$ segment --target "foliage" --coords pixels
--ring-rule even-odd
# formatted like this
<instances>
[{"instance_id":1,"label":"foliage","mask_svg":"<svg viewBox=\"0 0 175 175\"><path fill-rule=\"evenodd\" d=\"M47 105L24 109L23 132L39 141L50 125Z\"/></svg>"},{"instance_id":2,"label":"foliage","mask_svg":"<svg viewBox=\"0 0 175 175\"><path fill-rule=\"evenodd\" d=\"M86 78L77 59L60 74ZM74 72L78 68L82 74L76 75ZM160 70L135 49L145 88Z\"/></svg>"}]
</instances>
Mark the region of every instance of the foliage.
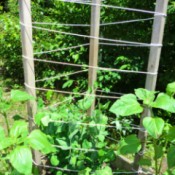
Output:
<instances>
[{"instance_id":1,"label":"foliage","mask_svg":"<svg viewBox=\"0 0 175 175\"><path fill-rule=\"evenodd\" d=\"M49 110L44 110L44 106L39 110L35 117L35 122L42 128L43 132L50 136L52 142L56 149L56 152L55 152L49 156L50 162L51 165L57 167L57 166L74 170L78 170L80 174L95 174L104 173L108 171L109 174L112 174L112 170L107 166L115 157L114 151L107 148L107 142L105 138L108 134L108 132L105 125L108 123L108 119L100 110L96 110L92 116L87 116L86 111L90 107L94 100L93 98L87 96L83 99L81 99L74 104L73 105L71 97L68 104L63 104L56 108L52 108ZM50 169L50 173L55 174L62 174L62 172ZM65 172L64 174L70 174Z\"/></svg>"},{"instance_id":2,"label":"foliage","mask_svg":"<svg viewBox=\"0 0 175 175\"><path fill-rule=\"evenodd\" d=\"M19 83L23 83L23 75L18 72L22 72L21 51L18 11L17 1L9 0L2 3L3 8L5 2L8 7L8 10L2 9L0 16L0 28L1 32L0 45L1 49L0 54L0 59L3 60L3 75L7 78L12 78L12 80ZM32 0L32 9L33 21L38 21L60 23L72 23L89 24L90 14L90 6L70 3L58 2L59 1ZM148 50L147 48L124 47L105 46L100 44L99 59L99 66L132 70L137 70L146 69L147 64ZM149 42L151 33L152 21L145 21L141 22L118 25L102 26L100 34L102 37L127 40L142 42ZM174 20L174 0L170 0L168 11L167 27L165 31L165 46L163 49L162 57L160 66L159 89L164 87L165 82L173 79L173 68L171 68L173 62L174 54L173 48L174 46L174 38L172 34L174 30L174 25L172 25ZM84 38L52 33L34 29L33 32L34 52L38 52L61 48L65 48L79 44L89 43L88 39ZM100 90L108 91L111 90L128 92L128 90L139 86L143 86L144 78L140 80L140 76L132 74L120 74L113 72L104 72L100 71L98 74L98 83ZM88 64L88 54L89 50L87 46L76 49L70 49L65 51L34 55L37 58L41 58L51 60L68 62L82 64ZM105 8L101 8L101 23L118 21L149 17L148 15L140 13L130 12L124 10L120 10ZM34 62L36 65L36 79L42 79L47 77L58 76L78 70L72 67ZM63 78L56 78L45 81L37 82L41 85L53 88L57 87L61 88L63 84L70 80L73 81L69 88L80 88L77 90L85 90L87 86L87 74L79 76L80 77L74 76ZM146 1L141 2L123 1L106 0L102 3L115 5L154 10L154 4L151 0L149 3ZM70 27L62 25L36 25L38 26L62 31L89 35L89 27Z\"/></svg>"},{"instance_id":3,"label":"foliage","mask_svg":"<svg viewBox=\"0 0 175 175\"><path fill-rule=\"evenodd\" d=\"M167 111L168 112L175 113L175 101L174 97L175 89L174 82L169 84L168 84L166 89L166 93L161 93L149 91L145 89L140 88L135 90L135 94L124 95L120 100L118 100L111 106L110 111L119 116L138 115L138 113L142 113L144 107L151 111L151 116L148 116L143 119L143 125L145 129L148 133L153 143L152 146L154 149L154 155L153 159L155 163L155 174L157 175L161 173L161 169L163 158L166 157L168 164L168 168L167 173L173 174L174 168L175 168L174 145L175 136L174 131L174 127L167 121L163 119L159 116L155 116L153 112L156 108ZM120 143L123 147L120 151L121 154L132 153L132 148L138 148L138 152L140 145L136 143L140 143L134 135L127 137ZM147 159L143 159L139 164L146 165L150 165L151 160Z\"/></svg>"},{"instance_id":4,"label":"foliage","mask_svg":"<svg viewBox=\"0 0 175 175\"><path fill-rule=\"evenodd\" d=\"M47 154L55 151L51 144L48 140L47 135L46 135L39 130L33 130L30 134L28 129L29 128L28 124L22 117L18 116L19 120L15 120L12 125L12 127L9 123L9 120L8 113L10 109L14 102L24 102L33 99L33 97L29 95L25 92L17 90L12 90L10 99L6 99L4 98L2 89L0 89L0 114L4 117L7 129L7 133L6 135L5 130L1 125L0 128L0 174L21 174L30 175L32 174L33 164L32 153L32 149L37 150L44 154Z\"/></svg>"}]
</instances>

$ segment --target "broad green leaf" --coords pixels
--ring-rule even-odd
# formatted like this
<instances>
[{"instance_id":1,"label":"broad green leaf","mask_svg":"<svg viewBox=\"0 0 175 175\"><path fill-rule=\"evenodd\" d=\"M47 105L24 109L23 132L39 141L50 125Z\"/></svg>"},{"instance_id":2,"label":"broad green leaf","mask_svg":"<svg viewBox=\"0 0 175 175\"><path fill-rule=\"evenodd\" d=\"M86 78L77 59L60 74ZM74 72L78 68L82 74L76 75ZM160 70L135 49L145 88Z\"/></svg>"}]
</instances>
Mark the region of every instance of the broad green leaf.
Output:
<instances>
[{"instance_id":1,"label":"broad green leaf","mask_svg":"<svg viewBox=\"0 0 175 175\"><path fill-rule=\"evenodd\" d=\"M52 165L57 166L59 163L58 157L56 155L52 155L50 160Z\"/></svg>"},{"instance_id":2,"label":"broad green leaf","mask_svg":"<svg viewBox=\"0 0 175 175\"><path fill-rule=\"evenodd\" d=\"M164 93L160 93L156 99L154 103L152 103L152 107L162 109L172 113L175 113L175 100L171 97L168 95Z\"/></svg>"},{"instance_id":3,"label":"broad green leaf","mask_svg":"<svg viewBox=\"0 0 175 175\"><path fill-rule=\"evenodd\" d=\"M155 92L146 90L147 89L139 88L140 89L136 89L135 92L136 95L141 101L142 99L144 104L148 105L153 102L153 101L155 97Z\"/></svg>"},{"instance_id":4,"label":"broad green leaf","mask_svg":"<svg viewBox=\"0 0 175 175\"><path fill-rule=\"evenodd\" d=\"M74 167L75 167L77 160L78 157L75 155L73 156L72 156L69 162L71 166L72 165Z\"/></svg>"},{"instance_id":5,"label":"broad green leaf","mask_svg":"<svg viewBox=\"0 0 175 175\"><path fill-rule=\"evenodd\" d=\"M149 135L156 139L158 139L162 134L164 128L164 124L165 124L163 119L156 117L154 118L150 117L146 117L145 119L144 117L143 124L143 125L148 133L149 133Z\"/></svg>"},{"instance_id":6,"label":"broad green leaf","mask_svg":"<svg viewBox=\"0 0 175 175\"><path fill-rule=\"evenodd\" d=\"M163 147L161 145L157 145L155 148L155 154L154 158L157 159L161 158L162 157L164 152L163 151Z\"/></svg>"},{"instance_id":7,"label":"broad green leaf","mask_svg":"<svg viewBox=\"0 0 175 175\"><path fill-rule=\"evenodd\" d=\"M46 112L38 112L35 116L34 121L35 119L35 123L39 126L40 126L42 122L42 118L43 118L48 115Z\"/></svg>"},{"instance_id":8,"label":"broad green leaf","mask_svg":"<svg viewBox=\"0 0 175 175\"><path fill-rule=\"evenodd\" d=\"M166 88L166 93L171 96L175 93L175 82L171 83L169 83Z\"/></svg>"},{"instance_id":9,"label":"broad green leaf","mask_svg":"<svg viewBox=\"0 0 175 175\"><path fill-rule=\"evenodd\" d=\"M100 170L96 170L94 174L93 172L93 175L113 175L112 170L110 167L106 166L104 168Z\"/></svg>"},{"instance_id":10,"label":"broad green leaf","mask_svg":"<svg viewBox=\"0 0 175 175\"><path fill-rule=\"evenodd\" d=\"M143 109L139 103L138 103L135 95L131 94L128 94L123 96L118 100L111 106L110 111L111 112L117 115L122 116L128 116L140 113L144 110Z\"/></svg>"},{"instance_id":11,"label":"broad green leaf","mask_svg":"<svg viewBox=\"0 0 175 175\"><path fill-rule=\"evenodd\" d=\"M20 136L24 136L23 137L28 135L28 123L22 120L18 120L20 121L15 121L11 129L10 130L10 136L12 137L16 137L16 138Z\"/></svg>"},{"instance_id":12,"label":"broad green leaf","mask_svg":"<svg viewBox=\"0 0 175 175\"><path fill-rule=\"evenodd\" d=\"M0 138L0 150L3 150L11 146L14 142L15 141L11 138L2 138L4 139Z\"/></svg>"},{"instance_id":13,"label":"broad green leaf","mask_svg":"<svg viewBox=\"0 0 175 175\"><path fill-rule=\"evenodd\" d=\"M175 142L175 125L174 127L170 127L167 134L165 138L166 139L171 142Z\"/></svg>"},{"instance_id":14,"label":"broad green leaf","mask_svg":"<svg viewBox=\"0 0 175 175\"><path fill-rule=\"evenodd\" d=\"M92 143L85 139L82 144L82 147L86 149L90 149L92 147Z\"/></svg>"},{"instance_id":15,"label":"broad green leaf","mask_svg":"<svg viewBox=\"0 0 175 175\"><path fill-rule=\"evenodd\" d=\"M11 93L11 100L15 101L16 102L25 101L30 100L34 100L35 98L27 93L28 92L17 90L12 90Z\"/></svg>"},{"instance_id":16,"label":"broad green leaf","mask_svg":"<svg viewBox=\"0 0 175 175\"><path fill-rule=\"evenodd\" d=\"M10 108L11 106L12 105L6 102L0 102L0 113L2 113L7 112Z\"/></svg>"},{"instance_id":17,"label":"broad green leaf","mask_svg":"<svg viewBox=\"0 0 175 175\"><path fill-rule=\"evenodd\" d=\"M149 166L149 168L152 164L151 159L142 159L139 161L139 165L144 166Z\"/></svg>"},{"instance_id":18,"label":"broad green leaf","mask_svg":"<svg viewBox=\"0 0 175 175\"><path fill-rule=\"evenodd\" d=\"M138 139L136 135L131 135L129 136L128 136L121 141L119 145L119 152L124 155L129 154L133 154L138 152L141 148L140 140Z\"/></svg>"},{"instance_id":19,"label":"broad green leaf","mask_svg":"<svg viewBox=\"0 0 175 175\"><path fill-rule=\"evenodd\" d=\"M39 130L33 130L30 134L27 139L27 141L33 149L41 151L43 154L47 154L55 151L54 147L52 145L48 140L46 135Z\"/></svg>"},{"instance_id":20,"label":"broad green leaf","mask_svg":"<svg viewBox=\"0 0 175 175\"><path fill-rule=\"evenodd\" d=\"M44 116L42 119L41 117L41 122L43 125L44 126L48 126L50 122L50 117L51 116L48 115Z\"/></svg>"},{"instance_id":21,"label":"broad green leaf","mask_svg":"<svg viewBox=\"0 0 175 175\"><path fill-rule=\"evenodd\" d=\"M32 173L32 155L31 150L27 147L23 146L19 146L15 148L11 153L9 157L10 158L10 162L15 169L19 172L26 175L31 175Z\"/></svg>"},{"instance_id":22,"label":"broad green leaf","mask_svg":"<svg viewBox=\"0 0 175 175\"><path fill-rule=\"evenodd\" d=\"M91 96L87 96L83 99L78 101L78 105L81 110L88 110L91 106L95 99L95 98Z\"/></svg>"},{"instance_id":23,"label":"broad green leaf","mask_svg":"<svg viewBox=\"0 0 175 175\"><path fill-rule=\"evenodd\" d=\"M168 151L167 154L168 167L169 169L175 167L175 155L174 157L175 153L175 146L171 146Z\"/></svg>"}]
</instances>

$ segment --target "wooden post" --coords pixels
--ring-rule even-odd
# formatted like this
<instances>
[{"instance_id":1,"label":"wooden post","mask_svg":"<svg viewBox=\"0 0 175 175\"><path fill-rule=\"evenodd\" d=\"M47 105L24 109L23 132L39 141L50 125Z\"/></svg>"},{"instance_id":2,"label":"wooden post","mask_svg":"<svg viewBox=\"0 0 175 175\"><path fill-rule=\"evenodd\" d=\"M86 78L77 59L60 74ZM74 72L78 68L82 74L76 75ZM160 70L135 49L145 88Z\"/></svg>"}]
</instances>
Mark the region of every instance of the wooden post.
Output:
<instances>
[{"instance_id":1,"label":"wooden post","mask_svg":"<svg viewBox=\"0 0 175 175\"><path fill-rule=\"evenodd\" d=\"M27 26L32 26L31 11L31 4L30 0L19 0L20 15L21 27L21 33L22 47L23 61L24 75L25 83L32 87L35 87L35 78L34 61L32 60L33 56L32 34L32 28ZM34 101L29 101L27 105L28 117L29 123L29 127L30 131L32 130L34 126L33 124L33 120L32 120L36 112L36 102ZM38 152L34 152L34 158L37 164L41 164L40 155ZM26 91L31 95L35 97L36 97L36 93L35 89L31 89L27 87L26 86ZM24 57L27 57L31 59L29 60L25 59Z\"/></svg>"},{"instance_id":2,"label":"wooden post","mask_svg":"<svg viewBox=\"0 0 175 175\"><path fill-rule=\"evenodd\" d=\"M93 37L97 37L95 38L91 38L90 40L90 44L89 61L89 66L93 66L97 67L98 63L98 55L99 45L99 41L98 36L99 38L100 22L100 8L101 0L92 0L92 3L95 4L100 4L98 5L92 5L91 10L91 28L90 35ZM97 78L97 70L93 68L89 68L89 72L88 85L90 89L91 87L92 93L93 94L95 94L94 84ZM88 111L88 115L91 116L93 111L94 111L95 105L95 100L94 102Z\"/></svg>"},{"instance_id":3,"label":"wooden post","mask_svg":"<svg viewBox=\"0 0 175 175\"><path fill-rule=\"evenodd\" d=\"M149 90L155 90L156 87L157 75L160 59L161 50L161 46L152 46L150 49L149 59L147 71L156 74L148 74L146 78L146 83L145 88ZM162 44L164 30L165 24L165 16L157 14L155 14L154 19L152 36L151 43L154 44ZM142 145L142 148L139 154L136 154L134 162L134 169L137 170L139 169L138 161L139 163L139 161L143 156L145 150L147 137L147 133L145 132L140 131L138 136L141 141ZM155 12L166 14L167 10L168 0L156 0L156 8ZM143 127L142 122L145 117L150 116L150 111L147 109L146 108L141 118L141 122L140 125L142 129Z\"/></svg>"}]
</instances>

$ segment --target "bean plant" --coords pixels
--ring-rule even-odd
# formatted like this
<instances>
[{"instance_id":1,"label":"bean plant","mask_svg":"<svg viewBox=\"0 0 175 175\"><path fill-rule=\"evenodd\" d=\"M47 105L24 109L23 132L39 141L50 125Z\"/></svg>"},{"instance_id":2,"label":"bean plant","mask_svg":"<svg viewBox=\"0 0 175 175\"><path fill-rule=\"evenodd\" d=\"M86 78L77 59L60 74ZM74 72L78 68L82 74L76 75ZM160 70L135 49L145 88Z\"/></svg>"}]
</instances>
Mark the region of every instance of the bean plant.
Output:
<instances>
[{"instance_id":1,"label":"bean plant","mask_svg":"<svg viewBox=\"0 0 175 175\"><path fill-rule=\"evenodd\" d=\"M153 153L154 151L153 157L149 158L144 158L138 162L141 165L147 165L150 167L154 161L154 166L153 166L156 175L160 175L162 173L161 170L162 164L164 159L168 160L167 161L167 171L163 173L167 175L175 174L175 148L174 144L175 140L175 126L168 122L167 118L164 119L160 117L155 113L157 109L163 110L169 113L175 113L175 101L174 97L175 91L175 82L167 85L166 93L161 93L153 91L149 91L145 89L141 88L135 90L135 94L128 94L123 96L113 104L110 110L112 113L116 114L117 118L120 116L123 117L138 115L140 116L143 112L145 108L151 112L151 116L148 116L143 119L143 125L149 136L148 139L148 146L149 148L153 147ZM133 149L137 145L140 150L140 144L136 141L134 137L129 136L133 144L130 143L127 149L122 148L120 154L127 154L129 150Z\"/></svg>"},{"instance_id":2,"label":"bean plant","mask_svg":"<svg viewBox=\"0 0 175 175\"><path fill-rule=\"evenodd\" d=\"M32 172L36 175L38 174L37 168L33 166L33 162L32 149L40 151L43 154L47 154L55 151L55 150L49 141L46 135L38 129L36 129L29 133L29 129L28 123L25 119L18 115L17 114L14 116L15 120L13 122L8 115L14 103L25 102L29 100L34 100L34 98L25 92L17 90L12 90L10 98L5 97L2 90L0 90L0 114L4 119L6 129L2 126L0 126L0 175L31 175Z\"/></svg>"}]
</instances>

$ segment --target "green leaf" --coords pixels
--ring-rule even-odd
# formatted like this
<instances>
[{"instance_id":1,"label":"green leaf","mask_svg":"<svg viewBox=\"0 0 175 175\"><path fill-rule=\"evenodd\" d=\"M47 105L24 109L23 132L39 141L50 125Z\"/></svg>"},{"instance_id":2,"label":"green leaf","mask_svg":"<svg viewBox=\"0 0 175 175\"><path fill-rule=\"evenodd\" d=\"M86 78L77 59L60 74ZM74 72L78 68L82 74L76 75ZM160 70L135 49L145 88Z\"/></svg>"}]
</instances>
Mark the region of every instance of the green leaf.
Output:
<instances>
[{"instance_id":1,"label":"green leaf","mask_svg":"<svg viewBox=\"0 0 175 175\"><path fill-rule=\"evenodd\" d=\"M131 94L128 94L123 96L118 100L111 106L110 111L111 112L117 115L122 116L129 116L135 114L141 113L143 110L143 109L139 103L138 103L135 95Z\"/></svg>"},{"instance_id":2,"label":"green leaf","mask_svg":"<svg viewBox=\"0 0 175 175\"><path fill-rule=\"evenodd\" d=\"M31 150L27 147L23 146L19 146L15 148L11 153L9 157L10 158L10 162L15 169L19 172L26 175L31 175L32 173L32 155Z\"/></svg>"},{"instance_id":3,"label":"green leaf","mask_svg":"<svg viewBox=\"0 0 175 175\"><path fill-rule=\"evenodd\" d=\"M153 101L155 97L155 92L146 90L147 89L139 88L140 89L136 89L135 92L136 95L141 101L142 99L144 104L148 105L153 102Z\"/></svg>"},{"instance_id":4,"label":"green leaf","mask_svg":"<svg viewBox=\"0 0 175 175\"><path fill-rule=\"evenodd\" d=\"M2 138L4 139L0 139L0 150L3 150L11 146L14 142L15 141L11 138Z\"/></svg>"},{"instance_id":5,"label":"green leaf","mask_svg":"<svg viewBox=\"0 0 175 175\"><path fill-rule=\"evenodd\" d=\"M156 145L155 150L155 154L154 158L157 159L161 158L162 157L164 152L163 151L163 147L160 145Z\"/></svg>"},{"instance_id":6,"label":"green leaf","mask_svg":"<svg viewBox=\"0 0 175 175\"><path fill-rule=\"evenodd\" d=\"M131 135L129 136L128 136L121 141L119 145L119 152L124 155L129 154L133 154L138 152L141 148L140 140L138 139L136 135Z\"/></svg>"},{"instance_id":7,"label":"green leaf","mask_svg":"<svg viewBox=\"0 0 175 175\"><path fill-rule=\"evenodd\" d=\"M56 139L59 144L59 145L63 147L62 149L66 150L66 149L70 148L69 147L66 141L60 139Z\"/></svg>"},{"instance_id":8,"label":"green leaf","mask_svg":"<svg viewBox=\"0 0 175 175\"><path fill-rule=\"evenodd\" d=\"M52 165L57 166L59 163L58 157L56 155L52 155L50 160Z\"/></svg>"},{"instance_id":9,"label":"green leaf","mask_svg":"<svg viewBox=\"0 0 175 175\"><path fill-rule=\"evenodd\" d=\"M81 110L88 110L91 106L95 99L95 98L91 96L87 96L83 99L78 101L78 105Z\"/></svg>"},{"instance_id":10,"label":"green leaf","mask_svg":"<svg viewBox=\"0 0 175 175\"><path fill-rule=\"evenodd\" d=\"M82 147L86 149L90 149L92 147L92 143L85 139L82 144Z\"/></svg>"},{"instance_id":11,"label":"green leaf","mask_svg":"<svg viewBox=\"0 0 175 175\"><path fill-rule=\"evenodd\" d=\"M12 105L6 102L0 102L0 112L2 113L7 112L10 108L11 106Z\"/></svg>"},{"instance_id":12,"label":"green leaf","mask_svg":"<svg viewBox=\"0 0 175 175\"><path fill-rule=\"evenodd\" d=\"M171 83L169 83L166 88L166 93L171 96L175 93L175 82Z\"/></svg>"},{"instance_id":13,"label":"green leaf","mask_svg":"<svg viewBox=\"0 0 175 175\"><path fill-rule=\"evenodd\" d=\"M146 117L145 119L144 117L143 124L143 125L147 131L150 135L151 136L156 139L158 139L162 134L164 127L164 120L160 118L156 117L154 118L150 117Z\"/></svg>"},{"instance_id":14,"label":"green leaf","mask_svg":"<svg viewBox=\"0 0 175 175\"><path fill-rule=\"evenodd\" d=\"M175 155L174 157L175 153L175 146L171 146L168 151L167 154L168 167L169 169L175 167Z\"/></svg>"},{"instance_id":15,"label":"green leaf","mask_svg":"<svg viewBox=\"0 0 175 175\"><path fill-rule=\"evenodd\" d=\"M149 166L149 168L152 164L151 160L149 159L142 159L139 161L139 165L144 166Z\"/></svg>"},{"instance_id":16,"label":"green leaf","mask_svg":"<svg viewBox=\"0 0 175 175\"><path fill-rule=\"evenodd\" d=\"M160 93L154 103L152 103L152 107L162 109L172 113L175 113L175 100L171 97L169 95L162 93Z\"/></svg>"},{"instance_id":17,"label":"green leaf","mask_svg":"<svg viewBox=\"0 0 175 175\"><path fill-rule=\"evenodd\" d=\"M88 166L87 168L81 171L79 171L78 175L90 175L91 170Z\"/></svg>"},{"instance_id":18,"label":"green leaf","mask_svg":"<svg viewBox=\"0 0 175 175\"><path fill-rule=\"evenodd\" d=\"M33 130L30 134L27 139L27 141L33 149L41 151L43 154L47 154L55 151L55 149L52 145L48 140L46 135L39 130Z\"/></svg>"},{"instance_id":19,"label":"green leaf","mask_svg":"<svg viewBox=\"0 0 175 175\"><path fill-rule=\"evenodd\" d=\"M41 117L41 122L43 125L44 126L48 126L50 122L50 117L51 116L48 115L44 116L42 119Z\"/></svg>"},{"instance_id":20,"label":"green leaf","mask_svg":"<svg viewBox=\"0 0 175 175\"><path fill-rule=\"evenodd\" d=\"M16 102L25 101L30 100L34 100L35 98L27 93L27 92L22 91L18 90L12 90L11 93L11 100L12 100Z\"/></svg>"},{"instance_id":21,"label":"green leaf","mask_svg":"<svg viewBox=\"0 0 175 175\"><path fill-rule=\"evenodd\" d=\"M64 83L62 87L63 89L68 87L68 88L73 84L74 80L68 80L68 81Z\"/></svg>"},{"instance_id":22,"label":"green leaf","mask_svg":"<svg viewBox=\"0 0 175 175\"><path fill-rule=\"evenodd\" d=\"M175 142L175 125L174 127L170 127L167 134L165 138L166 139L171 142Z\"/></svg>"},{"instance_id":23,"label":"green leaf","mask_svg":"<svg viewBox=\"0 0 175 175\"><path fill-rule=\"evenodd\" d=\"M16 137L16 138L20 136L24 136L23 137L28 135L28 123L22 120L18 120L20 121L15 121L11 129L10 130L10 136L12 137Z\"/></svg>"},{"instance_id":24,"label":"green leaf","mask_svg":"<svg viewBox=\"0 0 175 175\"><path fill-rule=\"evenodd\" d=\"M38 112L35 116L34 121L35 119L35 123L39 126L41 126L42 121L42 117L43 118L48 115L47 114L46 112Z\"/></svg>"},{"instance_id":25,"label":"green leaf","mask_svg":"<svg viewBox=\"0 0 175 175\"><path fill-rule=\"evenodd\" d=\"M94 174L93 172L93 175L113 175L112 170L110 167L106 166L101 170L96 170Z\"/></svg>"}]
</instances>

